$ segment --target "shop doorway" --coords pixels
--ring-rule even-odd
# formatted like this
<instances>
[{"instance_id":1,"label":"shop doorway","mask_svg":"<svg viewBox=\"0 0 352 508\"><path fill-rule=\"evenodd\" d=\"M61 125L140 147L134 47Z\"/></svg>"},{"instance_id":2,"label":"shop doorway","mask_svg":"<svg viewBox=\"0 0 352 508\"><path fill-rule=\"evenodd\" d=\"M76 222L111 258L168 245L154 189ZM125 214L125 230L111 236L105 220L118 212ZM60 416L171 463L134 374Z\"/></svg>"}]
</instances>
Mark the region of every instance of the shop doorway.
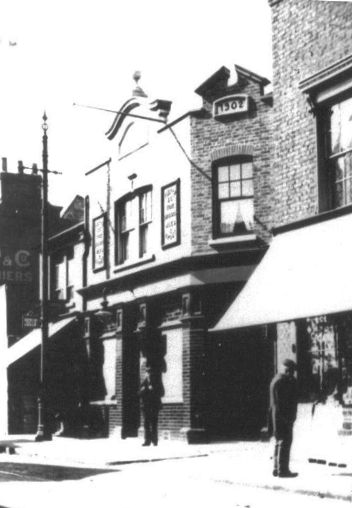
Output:
<instances>
[{"instance_id":1,"label":"shop doorway","mask_svg":"<svg viewBox=\"0 0 352 508\"><path fill-rule=\"evenodd\" d=\"M259 437L261 429L267 425L268 398L269 387L272 370L272 353L269 341L265 338L261 329L253 332L233 332L224 336L212 337L210 344L209 395L208 431L211 439L250 439Z\"/></svg>"}]
</instances>

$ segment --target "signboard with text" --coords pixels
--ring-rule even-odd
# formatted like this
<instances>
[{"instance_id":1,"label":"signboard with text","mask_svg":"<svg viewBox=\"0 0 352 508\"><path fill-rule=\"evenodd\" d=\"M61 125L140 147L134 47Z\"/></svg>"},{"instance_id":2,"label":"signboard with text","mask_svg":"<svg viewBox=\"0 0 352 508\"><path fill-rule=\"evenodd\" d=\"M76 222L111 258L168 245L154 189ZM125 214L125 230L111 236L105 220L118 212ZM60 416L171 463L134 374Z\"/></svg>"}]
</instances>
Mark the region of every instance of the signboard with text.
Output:
<instances>
[{"instance_id":1,"label":"signboard with text","mask_svg":"<svg viewBox=\"0 0 352 508\"><path fill-rule=\"evenodd\" d=\"M22 316L22 325L24 329L30 329L39 328L40 326L40 317L33 312L34 311L30 311L28 312Z\"/></svg>"},{"instance_id":2,"label":"signboard with text","mask_svg":"<svg viewBox=\"0 0 352 508\"><path fill-rule=\"evenodd\" d=\"M213 106L213 118L219 119L243 113L248 112L248 95L242 94L232 95L223 97L214 101Z\"/></svg>"},{"instance_id":3,"label":"signboard with text","mask_svg":"<svg viewBox=\"0 0 352 508\"><path fill-rule=\"evenodd\" d=\"M93 270L98 271L104 269L106 264L106 215L104 214L93 220Z\"/></svg>"},{"instance_id":4,"label":"signboard with text","mask_svg":"<svg viewBox=\"0 0 352 508\"><path fill-rule=\"evenodd\" d=\"M161 192L162 220L161 219L162 229L162 247L166 248L178 245L180 242L180 181L179 179L166 186L162 187Z\"/></svg>"},{"instance_id":5,"label":"signboard with text","mask_svg":"<svg viewBox=\"0 0 352 508\"><path fill-rule=\"evenodd\" d=\"M33 257L33 252L31 252L25 248L19 249L11 247L1 246L0 251L0 284L5 283L18 283L16 284L33 283L34 276L33 273L34 268Z\"/></svg>"}]
</instances>

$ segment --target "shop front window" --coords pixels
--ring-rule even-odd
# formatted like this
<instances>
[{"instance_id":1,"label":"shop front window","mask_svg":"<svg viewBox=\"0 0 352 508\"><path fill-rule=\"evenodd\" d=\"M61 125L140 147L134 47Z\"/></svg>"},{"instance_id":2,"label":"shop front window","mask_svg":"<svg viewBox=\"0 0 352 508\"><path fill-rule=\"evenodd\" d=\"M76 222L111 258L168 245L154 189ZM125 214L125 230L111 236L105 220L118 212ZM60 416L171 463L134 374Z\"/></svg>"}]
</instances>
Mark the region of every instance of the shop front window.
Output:
<instances>
[{"instance_id":1,"label":"shop front window","mask_svg":"<svg viewBox=\"0 0 352 508\"><path fill-rule=\"evenodd\" d=\"M301 385L307 398L312 401L320 401L324 402L330 397L344 405L352 404L350 400L352 389L352 316L345 315L343 316L321 316L307 319L304 326L307 341L304 353L300 358L299 367L299 372L303 378L303 384L301 378Z\"/></svg>"},{"instance_id":2,"label":"shop front window","mask_svg":"<svg viewBox=\"0 0 352 508\"><path fill-rule=\"evenodd\" d=\"M329 322L326 316L311 318L307 319L307 329L309 340L309 347L308 351L310 356L311 380L311 388L316 397L325 397L332 394L337 393L339 382L338 347L338 338L336 325Z\"/></svg>"}]
</instances>

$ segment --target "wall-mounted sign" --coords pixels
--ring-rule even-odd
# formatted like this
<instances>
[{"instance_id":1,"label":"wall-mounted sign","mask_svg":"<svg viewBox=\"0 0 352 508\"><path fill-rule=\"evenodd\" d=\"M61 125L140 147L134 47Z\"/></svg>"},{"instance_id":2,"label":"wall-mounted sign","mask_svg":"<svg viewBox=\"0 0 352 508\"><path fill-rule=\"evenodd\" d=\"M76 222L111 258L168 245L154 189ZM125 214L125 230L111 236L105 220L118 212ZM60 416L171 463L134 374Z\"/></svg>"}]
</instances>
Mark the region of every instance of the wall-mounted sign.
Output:
<instances>
[{"instance_id":1,"label":"wall-mounted sign","mask_svg":"<svg viewBox=\"0 0 352 508\"><path fill-rule=\"evenodd\" d=\"M223 97L214 101L213 106L213 118L221 118L246 112L248 111L248 95L242 94L237 94Z\"/></svg>"},{"instance_id":2,"label":"wall-mounted sign","mask_svg":"<svg viewBox=\"0 0 352 508\"><path fill-rule=\"evenodd\" d=\"M162 247L167 248L180 244L180 179L166 186L162 187L161 192L161 209L162 215L161 219L162 231Z\"/></svg>"},{"instance_id":3,"label":"wall-mounted sign","mask_svg":"<svg viewBox=\"0 0 352 508\"><path fill-rule=\"evenodd\" d=\"M0 283L31 283L33 280L33 253L32 253L26 249L15 249L12 247L8 247L2 246L0 249Z\"/></svg>"},{"instance_id":4,"label":"wall-mounted sign","mask_svg":"<svg viewBox=\"0 0 352 508\"><path fill-rule=\"evenodd\" d=\"M22 316L22 324L23 328L28 329L39 328L40 326L40 317L33 312L34 311L30 311L28 312Z\"/></svg>"},{"instance_id":5,"label":"wall-mounted sign","mask_svg":"<svg viewBox=\"0 0 352 508\"><path fill-rule=\"evenodd\" d=\"M93 270L95 271L104 270L106 263L106 215L104 214L93 220Z\"/></svg>"}]
</instances>

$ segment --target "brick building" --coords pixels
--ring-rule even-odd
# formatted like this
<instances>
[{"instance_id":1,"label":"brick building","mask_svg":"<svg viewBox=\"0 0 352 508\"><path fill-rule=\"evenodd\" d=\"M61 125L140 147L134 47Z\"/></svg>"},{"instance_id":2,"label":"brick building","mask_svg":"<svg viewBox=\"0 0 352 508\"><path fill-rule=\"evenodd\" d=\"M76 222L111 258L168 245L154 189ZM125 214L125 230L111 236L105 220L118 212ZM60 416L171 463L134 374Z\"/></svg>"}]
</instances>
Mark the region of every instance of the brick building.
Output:
<instances>
[{"instance_id":1,"label":"brick building","mask_svg":"<svg viewBox=\"0 0 352 508\"><path fill-rule=\"evenodd\" d=\"M138 390L147 363L160 373L165 390L160 420L160 435L165 438L183 438L191 441L211 439L221 436L257 435L265 422L266 395L263 380L270 374L271 354L264 328L255 332L226 333L214 339L208 333L243 285L266 251L272 219L269 163L272 98L263 92L268 80L236 65L237 82L230 81L230 69L222 67L196 90L202 99L202 107L170 122L166 121L172 104L164 100L151 101L137 83L132 95L122 106L123 115L117 115L107 134L112 143L112 158L87 173L86 183L90 190L85 201L85 217L50 238L51 300L57 303L56 322L52 324L52 351L47 360L54 362L49 377L51 410L65 413L68 432L78 405L81 409L81 424L104 435L116 433L123 437L136 436L141 425ZM59 376L55 374L55 361L59 358L71 358ZM32 348L23 357L23 361L36 351ZM68 400L65 391L75 395Z\"/></svg>"},{"instance_id":2,"label":"brick building","mask_svg":"<svg viewBox=\"0 0 352 508\"><path fill-rule=\"evenodd\" d=\"M351 253L350 230L352 224L351 163L352 133L352 5L348 2L333 2L313 0L271 0L273 39L273 98L273 138L274 148L272 164L274 183L274 238L267 254L242 292L216 327L220 329L261 325L265 324L277 335L274 342L276 363L289 356L297 361L301 401L298 426L306 436L313 437L309 429L324 429L324 435L320 437L320 449L309 452L317 458L336 461L337 448L329 450L321 444L339 435L350 441L352 430L352 394L351 273L349 262Z\"/></svg>"},{"instance_id":3,"label":"brick building","mask_svg":"<svg viewBox=\"0 0 352 508\"><path fill-rule=\"evenodd\" d=\"M1 348L2 352L0 405L2 430L6 432L13 424L16 431L16 421L20 418L25 420L29 400L26 393L17 396L15 386L12 382L15 367L7 356L7 348L15 346L28 331L33 322L39 322L39 265L41 221L41 177L35 164L29 171L19 160L17 173L8 171L6 158L3 158L0 176L0 274L1 296ZM51 231L55 231L59 226L61 208L49 205L49 223ZM39 376L39 367L35 374Z\"/></svg>"}]
</instances>

